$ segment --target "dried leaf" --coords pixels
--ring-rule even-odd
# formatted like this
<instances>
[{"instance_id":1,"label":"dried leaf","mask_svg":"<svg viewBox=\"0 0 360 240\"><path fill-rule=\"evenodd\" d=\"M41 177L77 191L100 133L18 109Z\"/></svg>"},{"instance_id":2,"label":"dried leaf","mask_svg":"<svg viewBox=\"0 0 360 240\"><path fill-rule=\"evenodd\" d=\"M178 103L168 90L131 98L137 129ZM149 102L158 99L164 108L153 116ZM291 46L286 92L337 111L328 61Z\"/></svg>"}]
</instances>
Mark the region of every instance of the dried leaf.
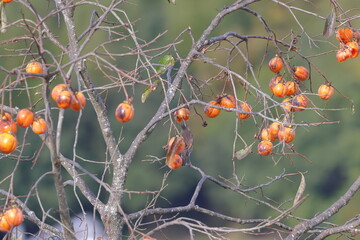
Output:
<instances>
[{"instance_id":1,"label":"dried leaf","mask_svg":"<svg viewBox=\"0 0 360 240\"><path fill-rule=\"evenodd\" d=\"M235 157L239 160L241 160L248 156L252 151L252 147L254 143L253 141L253 143L247 146L243 149L240 150L235 153Z\"/></svg>"},{"instance_id":2,"label":"dried leaf","mask_svg":"<svg viewBox=\"0 0 360 240\"><path fill-rule=\"evenodd\" d=\"M323 36L327 37L327 38L332 36L334 34L335 30L336 15L333 10L331 12L326 19L323 32Z\"/></svg>"},{"instance_id":3,"label":"dried leaf","mask_svg":"<svg viewBox=\"0 0 360 240\"><path fill-rule=\"evenodd\" d=\"M174 4L175 6L176 2L175 4L176 0L168 0L168 2Z\"/></svg>"},{"instance_id":4,"label":"dried leaf","mask_svg":"<svg viewBox=\"0 0 360 240\"><path fill-rule=\"evenodd\" d=\"M0 30L1 33L5 33L6 32L7 22L7 17L5 13L5 9L3 4L1 1L0 9L1 7L0 13L1 17L0 19L1 23Z\"/></svg>"},{"instance_id":5,"label":"dried leaf","mask_svg":"<svg viewBox=\"0 0 360 240\"><path fill-rule=\"evenodd\" d=\"M305 190L306 184L304 175L301 172L301 179L300 184L298 188L297 192L294 199L293 206L297 205L300 200L302 197Z\"/></svg>"}]
</instances>

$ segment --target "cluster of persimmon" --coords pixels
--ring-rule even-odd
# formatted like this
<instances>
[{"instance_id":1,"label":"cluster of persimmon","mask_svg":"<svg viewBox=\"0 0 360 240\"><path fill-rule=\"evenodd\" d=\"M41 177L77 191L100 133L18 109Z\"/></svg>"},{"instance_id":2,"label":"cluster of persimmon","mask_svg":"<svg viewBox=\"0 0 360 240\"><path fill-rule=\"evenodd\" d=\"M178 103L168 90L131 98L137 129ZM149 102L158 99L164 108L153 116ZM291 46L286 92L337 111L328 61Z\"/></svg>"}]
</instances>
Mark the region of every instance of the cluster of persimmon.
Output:
<instances>
[{"instance_id":1,"label":"cluster of persimmon","mask_svg":"<svg viewBox=\"0 0 360 240\"><path fill-rule=\"evenodd\" d=\"M38 134L42 134L46 132L47 128L46 123L44 119L40 117L36 117L32 111L28 109L21 109L17 114L16 121L13 120L10 114L6 112L2 114L0 122L0 152L5 153L3 154L8 154L12 152L16 149L18 142L16 136L17 130L17 126L24 128L31 127L34 133Z\"/></svg>"},{"instance_id":2,"label":"cluster of persimmon","mask_svg":"<svg viewBox=\"0 0 360 240\"><path fill-rule=\"evenodd\" d=\"M230 110L224 110L228 112L229 112L233 111L231 109L235 109L236 107L236 100L234 96L228 94L224 94L219 96L214 100L213 100L207 103L211 105L216 107L207 106L204 107L204 112L208 117L213 118L217 117L221 112L221 108L215 108L218 107L222 107L230 109ZM237 108L240 112L237 114L238 118L242 119L246 119L250 117L252 115L249 113L252 109L251 105L245 102L241 102L237 107Z\"/></svg>"},{"instance_id":3,"label":"cluster of persimmon","mask_svg":"<svg viewBox=\"0 0 360 240\"><path fill-rule=\"evenodd\" d=\"M269 82L269 89L276 97L284 98L282 101L281 107L285 114L302 111L307 108L309 101L305 94L301 93L300 82L303 82L309 78L309 72L307 68L302 66L294 66L291 70L292 81L285 81L284 77L280 73L284 66L284 62L280 56L275 56L268 62L269 69L276 74ZM258 145L258 152L262 155L269 155L273 149L273 142L277 139L282 142L289 143L295 138L295 130L290 126L283 125L277 122L273 122L269 127L265 128L261 131L261 141ZM325 83L320 86L318 90L318 95L321 99L328 100L332 97L334 90L330 83Z\"/></svg>"},{"instance_id":4,"label":"cluster of persimmon","mask_svg":"<svg viewBox=\"0 0 360 240\"><path fill-rule=\"evenodd\" d=\"M305 109L308 105L308 100L306 96L298 93L300 92L299 82L304 81L309 78L309 73L306 67L300 66L295 66L292 70L291 76L292 75L294 80L289 81L285 81L284 77L279 74L282 69L284 64L282 58L278 56L276 56L269 61L269 69L273 72L278 74L270 80L269 84L269 88L272 93L276 96L282 98L288 96L283 101L283 110L287 112L301 111Z\"/></svg>"},{"instance_id":5,"label":"cluster of persimmon","mask_svg":"<svg viewBox=\"0 0 360 240\"><path fill-rule=\"evenodd\" d=\"M22 210L16 205L11 205L5 209L0 215L0 231L3 232L8 232L12 230L13 228L22 224L24 220Z\"/></svg>"},{"instance_id":6,"label":"cluster of persimmon","mask_svg":"<svg viewBox=\"0 0 360 240\"><path fill-rule=\"evenodd\" d=\"M56 102L58 107L63 109L67 109L69 108L75 111L78 111L84 108L86 104L86 99L83 93L81 92L75 91L75 92L65 84L63 83L62 83L55 86L52 91L51 94L52 99Z\"/></svg>"},{"instance_id":7,"label":"cluster of persimmon","mask_svg":"<svg viewBox=\"0 0 360 240\"><path fill-rule=\"evenodd\" d=\"M270 154L272 152L273 148L273 142L278 139L281 142L289 143L293 141L295 137L296 133L294 128L291 125L287 126L277 122L273 122L269 127L262 129L260 136L261 140L261 141L258 145L258 150L259 154L266 156Z\"/></svg>"},{"instance_id":8,"label":"cluster of persimmon","mask_svg":"<svg viewBox=\"0 0 360 240\"><path fill-rule=\"evenodd\" d=\"M353 29L347 28L341 28L337 30L336 37L340 44L340 48L337 52L336 54L336 58L338 62L342 62L350 58L355 58L358 56L359 52L359 47L358 43L360 39L360 34L356 31L351 30Z\"/></svg>"}]
</instances>

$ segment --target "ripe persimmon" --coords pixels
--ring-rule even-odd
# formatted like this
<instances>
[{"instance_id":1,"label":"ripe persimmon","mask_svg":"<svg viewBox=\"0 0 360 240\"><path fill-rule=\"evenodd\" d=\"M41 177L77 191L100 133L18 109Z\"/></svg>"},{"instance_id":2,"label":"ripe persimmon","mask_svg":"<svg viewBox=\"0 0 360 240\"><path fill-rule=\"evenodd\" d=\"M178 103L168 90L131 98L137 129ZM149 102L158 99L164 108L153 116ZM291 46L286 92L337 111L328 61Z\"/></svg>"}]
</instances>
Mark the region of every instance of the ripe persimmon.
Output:
<instances>
[{"instance_id":1,"label":"ripe persimmon","mask_svg":"<svg viewBox=\"0 0 360 240\"><path fill-rule=\"evenodd\" d=\"M276 140L276 137L271 134L270 133L269 128L265 128L263 129L262 130L260 136L262 140L268 140L272 142Z\"/></svg>"},{"instance_id":2,"label":"ripe persimmon","mask_svg":"<svg viewBox=\"0 0 360 240\"><path fill-rule=\"evenodd\" d=\"M299 91L299 85L294 81L289 81L285 83L286 87L286 95L288 96L292 96L298 93Z\"/></svg>"},{"instance_id":3,"label":"ripe persimmon","mask_svg":"<svg viewBox=\"0 0 360 240\"><path fill-rule=\"evenodd\" d=\"M174 160L167 165L170 169L174 169L173 170L178 168L182 166L183 162L183 159L177 154L175 154L174 159Z\"/></svg>"},{"instance_id":4,"label":"ripe persimmon","mask_svg":"<svg viewBox=\"0 0 360 240\"><path fill-rule=\"evenodd\" d=\"M7 112L6 112L2 114L1 119L3 120L12 121L12 119L11 115Z\"/></svg>"},{"instance_id":5,"label":"ripe persimmon","mask_svg":"<svg viewBox=\"0 0 360 240\"><path fill-rule=\"evenodd\" d=\"M64 90L60 92L60 93L57 97L56 102L58 107L64 109L66 109L70 107L72 99L72 93L68 90Z\"/></svg>"},{"instance_id":6,"label":"ripe persimmon","mask_svg":"<svg viewBox=\"0 0 360 240\"><path fill-rule=\"evenodd\" d=\"M248 103L244 102L242 103L238 106L238 110L245 112L250 112L252 111L252 107ZM238 118L242 119L246 119L250 117L251 115L251 113L239 113L237 114Z\"/></svg>"},{"instance_id":7,"label":"ripe persimmon","mask_svg":"<svg viewBox=\"0 0 360 240\"><path fill-rule=\"evenodd\" d=\"M278 132L278 137L279 141L283 141L287 143L292 142L294 140L296 133L295 135L295 131L292 127L288 126L281 126Z\"/></svg>"},{"instance_id":8,"label":"ripe persimmon","mask_svg":"<svg viewBox=\"0 0 360 240\"><path fill-rule=\"evenodd\" d=\"M41 74L43 71L43 69L41 63L40 63L36 61L31 61L33 62L29 62L26 67L26 72L29 73ZM34 78L33 76L32 78Z\"/></svg>"},{"instance_id":9,"label":"ripe persimmon","mask_svg":"<svg viewBox=\"0 0 360 240\"><path fill-rule=\"evenodd\" d=\"M236 100L234 96L230 95L225 95L220 98L219 106L220 105L221 107L230 108L235 108L236 106ZM226 110L225 111L229 112L232 110Z\"/></svg>"},{"instance_id":10,"label":"ripe persimmon","mask_svg":"<svg viewBox=\"0 0 360 240\"><path fill-rule=\"evenodd\" d=\"M292 101L292 105L294 106L293 109L295 111L301 111L305 110L305 109L308 105L308 99L305 95L301 94L299 94L294 97Z\"/></svg>"},{"instance_id":11,"label":"ripe persimmon","mask_svg":"<svg viewBox=\"0 0 360 240\"><path fill-rule=\"evenodd\" d=\"M282 59L278 56L273 57L271 60L270 60L268 64L269 68L272 72L276 73L280 72L283 66L283 62Z\"/></svg>"},{"instance_id":12,"label":"ripe persimmon","mask_svg":"<svg viewBox=\"0 0 360 240\"><path fill-rule=\"evenodd\" d=\"M290 98L285 98L282 102L281 107L283 110L283 111L288 113L290 112L294 112L294 110L292 104L292 99Z\"/></svg>"},{"instance_id":13,"label":"ripe persimmon","mask_svg":"<svg viewBox=\"0 0 360 240\"><path fill-rule=\"evenodd\" d=\"M37 134L43 134L45 133L47 129L47 125L45 119L44 119L40 117L41 118L38 118L34 119L34 120L31 126L32 127L32 131Z\"/></svg>"},{"instance_id":14,"label":"ripe persimmon","mask_svg":"<svg viewBox=\"0 0 360 240\"><path fill-rule=\"evenodd\" d=\"M351 55L351 51L347 48L342 48L338 50L336 54L336 58L338 62L342 62L348 59Z\"/></svg>"},{"instance_id":15,"label":"ripe persimmon","mask_svg":"<svg viewBox=\"0 0 360 240\"><path fill-rule=\"evenodd\" d=\"M28 127L33 123L34 119L34 114L31 110L27 109L21 109L18 113L16 119L16 121L19 126L24 128Z\"/></svg>"},{"instance_id":16,"label":"ripe persimmon","mask_svg":"<svg viewBox=\"0 0 360 240\"><path fill-rule=\"evenodd\" d=\"M62 83L63 84L59 84L54 87L51 93L51 96L54 101L56 101L61 92L65 90L69 90L68 89L67 85Z\"/></svg>"},{"instance_id":17,"label":"ripe persimmon","mask_svg":"<svg viewBox=\"0 0 360 240\"><path fill-rule=\"evenodd\" d=\"M276 84L274 88L273 89L273 94L278 97L282 98L282 97L286 96L287 90L286 84L282 82L281 82L277 84Z\"/></svg>"},{"instance_id":18,"label":"ripe persimmon","mask_svg":"<svg viewBox=\"0 0 360 240\"><path fill-rule=\"evenodd\" d=\"M309 77L309 73L307 69L308 68L306 68L302 66L295 66L294 69L295 67L294 74L296 79L300 81L304 81Z\"/></svg>"},{"instance_id":19,"label":"ripe persimmon","mask_svg":"<svg viewBox=\"0 0 360 240\"><path fill-rule=\"evenodd\" d=\"M273 149L273 145L271 141L268 140L264 140L260 142L257 147L258 153L261 155L267 156L268 155L272 152Z\"/></svg>"},{"instance_id":20,"label":"ripe persimmon","mask_svg":"<svg viewBox=\"0 0 360 240\"><path fill-rule=\"evenodd\" d=\"M205 106L204 109L205 114L209 117L211 118L215 118L216 117L220 114L221 110L221 109L211 107L207 106ZM220 106L218 102L214 100L211 101L207 103L214 106Z\"/></svg>"},{"instance_id":21,"label":"ripe persimmon","mask_svg":"<svg viewBox=\"0 0 360 240\"><path fill-rule=\"evenodd\" d=\"M343 43L345 44L351 41L352 41L353 36L353 32L352 29L348 28L341 28L337 30L336 37L338 41Z\"/></svg>"},{"instance_id":22,"label":"ripe persimmon","mask_svg":"<svg viewBox=\"0 0 360 240\"><path fill-rule=\"evenodd\" d=\"M278 134L281 124L277 122L274 122L270 124L269 128L268 132L269 130L270 137L276 139L278 138Z\"/></svg>"},{"instance_id":23,"label":"ripe persimmon","mask_svg":"<svg viewBox=\"0 0 360 240\"><path fill-rule=\"evenodd\" d=\"M129 100L125 100L125 101L119 104L115 111L115 115L116 119L120 122L128 122L133 119L134 113L134 108L130 101Z\"/></svg>"},{"instance_id":24,"label":"ripe persimmon","mask_svg":"<svg viewBox=\"0 0 360 240\"><path fill-rule=\"evenodd\" d=\"M350 58L354 58L358 56L359 52L359 47L358 42L354 41L350 42L349 41L346 45L347 49L348 48L350 52Z\"/></svg>"},{"instance_id":25,"label":"ripe persimmon","mask_svg":"<svg viewBox=\"0 0 360 240\"><path fill-rule=\"evenodd\" d=\"M18 206L14 205L5 211L3 216L10 227L11 229L14 227L21 225L24 219L22 211Z\"/></svg>"},{"instance_id":26,"label":"ripe persimmon","mask_svg":"<svg viewBox=\"0 0 360 240\"><path fill-rule=\"evenodd\" d=\"M329 100L332 96L334 93L334 87L333 87L329 84L323 84L319 87L318 92L318 94L321 99L325 100Z\"/></svg>"},{"instance_id":27,"label":"ripe persimmon","mask_svg":"<svg viewBox=\"0 0 360 240\"><path fill-rule=\"evenodd\" d=\"M3 3L9 3L13 1L14 0L2 0Z\"/></svg>"},{"instance_id":28,"label":"ripe persimmon","mask_svg":"<svg viewBox=\"0 0 360 240\"><path fill-rule=\"evenodd\" d=\"M0 231L3 232L9 232L11 229L10 225L7 223L6 218L5 218L3 213L1 213L0 216Z\"/></svg>"},{"instance_id":29,"label":"ripe persimmon","mask_svg":"<svg viewBox=\"0 0 360 240\"><path fill-rule=\"evenodd\" d=\"M1 119L3 120L0 120L0 133L15 133L17 132L17 128L16 123L12 120L8 121L8 120Z\"/></svg>"},{"instance_id":30,"label":"ripe persimmon","mask_svg":"<svg viewBox=\"0 0 360 240\"><path fill-rule=\"evenodd\" d=\"M272 93L274 88L278 83L286 82L285 81L285 79L281 76L276 76L272 78L269 83L269 88Z\"/></svg>"},{"instance_id":31,"label":"ripe persimmon","mask_svg":"<svg viewBox=\"0 0 360 240\"><path fill-rule=\"evenodd\" d=\"M16 136L11 133L0 133L0 151L5 154L8 154L12 152L16 149L18 142Z\"/></svg>"},{"instance_id":32,"label":"ripe persimmon","mask_svg":"<svg viewBox=\"0 0 360 240\"><path fill-rule=\"evenodd\" d=\"M185 121L189 120L190 116L190 111L189 109L185 107L186 108L181 108L176 111L175 110L174 117L175 121L179 123L183 120Z\"/></svg>"},{"instance_id":33,"label":"ripe persimmon","mask_svg":"<svg viewBox=\"0 0 360 240\"><path fill-rule=\"evenodd\" d=\"M70 109L75 110L73 111L78 111L84 108L86 104L86 100L85 95L81 92L75 92L72 97L70 105Z\"/></svg>"}]
</instances>

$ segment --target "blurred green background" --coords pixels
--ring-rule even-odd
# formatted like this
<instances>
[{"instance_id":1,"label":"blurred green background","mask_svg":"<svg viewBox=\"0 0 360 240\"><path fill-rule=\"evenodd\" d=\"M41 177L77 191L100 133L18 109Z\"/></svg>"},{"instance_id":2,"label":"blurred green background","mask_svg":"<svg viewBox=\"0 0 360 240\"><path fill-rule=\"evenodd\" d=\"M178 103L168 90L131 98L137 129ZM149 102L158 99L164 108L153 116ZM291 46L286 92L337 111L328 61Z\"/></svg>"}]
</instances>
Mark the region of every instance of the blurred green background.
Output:
<instances>
[{"instance_id":1,"label":"blurred green background","mask_svg":"<svg viewBox=\"0 0 360 240\"><path fill-rule=\"evenodd\" d=\"M298 48L305 57L328 51L333 51L310 59L327 78L337 90L333 98L326 102L318 100L315 95L311 98L316 106L331 109L345 109L340 111L321 111L331 121L340 121L340 124L327 124L315 127L300 127L296 129L297 136L293 143L295 150L304 156L291 155L291 159L277 155L262 158L256 153L254 135L258 133L259 126L251 119L239 122L239 133L247 144L254 142L253 153L243 160L236 160L236 172L246 186L252 186L266 182L272 177L278 175L285 169L286 173L306 172L305 176L307 185L305 193L311 196L294 212L301 217L310 218L325 209L342 194L359 175L359 100L358 95L360 70L359 59L351 59L339 64L334 56L338 45L334 35L328 39L322 37L324 20L293 10L296 16L306 31L305 35L287 9L270 1L261 1L249 7L260 13L275 32L278 39L285 38L291 30L298 38ZM184 30L189 26L196 40L217 12L233 1L205 0L177 0L174 6L165 0L149 1L133 0L122 4L129 18L135 21L134 26L139 38L149 41L161 33L166 33L150 47L159 47L172 42ZM157 202L159 206L167 207L187 204L200 177L198 173L186 167L171 172L163 184L163 177L168 171L163 162L153 162L153 156L164 158L165 152L162 148L168 140L169 121L163 121L141 147L130 167L126 187L130 191L157 191L162 184L167 185ZM216 177L232 178L232 159L236 120L235 113L224 113L214 119L206 119L208 127L202 127L201 119L191 106L192 117L189 123L195 137L194 148L191 158L193 164L202 168L207 173ZM79 128L76 155L94 162L78 161L92 172L109 180L110 172L103 173L101 162L107 157L104 152L105 147L93 108L88 104L81 115L66 109L61 146L61 152L69 158L74 159L73 143L77 121L81 121ZM124 124L116 122L113 113L116 106L126 98L120 89L112 89L107 93L106 103L115 136L122 139L120 148L123 153L137 134L152 117L161 101L162 92L158 90L145 103L141 103L140 96L145 86L136 86L134 90L127 90L134 95L135 117L131 122ZM25 143L24 152L29 159L20 162L12 185L15 195L26 196L36 180L51 168L48 151L44 147L35 163L32 161L39 151L42 141L29 130L19 129L18 134L19 143ZM201 192L198 204L235 217L250 218L276 217L277 213L207 182ZM269 93L266 86L273 75L267 68L267 62L276 52L273 44L265 41L252 40L248 43L250 61L263 90ZM255 16L239 11L226 17L211 36L215 36L231 31L246 35L266 35L266 31ZM279 204L294 197L300 180L298 175L278 182L252 195L260 198L263 194ZM50 174L39 183L38 193L44 209L57 208L56 197ZM127 212L140 211L153 195L130 193L125 195L123 208ZM188 73L200 80L207 79L219 71L210 65L199 61L191 65ZM291 3L325 17L330 13L331 7L328 1L296 2ZM340 225L360 212L359 196L332 219ZM5 105L12 99L12 105L21 108L30 106L26 92L16 91L10 95L6 92ZM16 1L5 7L10 23L23 15L29 17L29 12ZM80 34L88 25L93 8L81 7L75 12ZM55 16L47 20L61 42L66 43L65 27L60 16ZM29 57L20 56L16 58L1 57L0 64L4 68L24 67ZM311 82L307 81L301 89L314 92L325 80L312 68ZM323 122L323 118L311 111L296 113L295 122ZM16 160L4 156L1 160L3 164L0 173L0 179L4 179L14 168ZM185 57L191 43L190 36L184 34L177 48L181 57ZM204 101L210 101L221 91L223 82L212 86L204 92ZM39 97L41 79L27 79L27 85L36 87L31 91L33 104ZM89 63L90 72L97 86L102 85L104 76L97 68ZM52 2L39 0L33 4L43 13L54 7ZM25 30L17 28L0 35L0 41L22 34ZM238 58L230 67L243 75L246 70L246 64ZM116 63L126 70L132 70L135 63L129 58L123 58ZM80 211L79 205L71 187L68 190L73 212ZM218 63L226 64L226 52L221 50L216 54L210 54ZM39 214L40 204L34 195L28 202L29 207ZM95 46L107 38L105 33L98 33L88 48ZM290 54L292 65L308 65L305 61L295 54ZM254 107L254 111L261 110L255 98L250 95L246 98ZM356 4L355 0L341 3L344 9L353 9ZM209 219L199 215L200 219L211 225L219 225L216 219ZM244 89L237 85L237 95L240 100L245 98ZM126 46L120 42L110 50L122 52ZM245 145L238 139L234 150L242 149ZM0 188L8 189L10 181L3 181ZM90 187L95 191L99 186L89 179ZM355 111L351 110L351 102L343 94L354 101ZM352 27L358 28L358 21L352 21ZM195 106L196 110L202 114L202 106ZM175 99L170 106L175 107L179 99ZM28 46L17 42L19 49ZM57 110L53 110L53 115L56 123ZM53 45L49 44L49 50L56 51ZM0 71L0 79L5 79L4 73ZM317 41L310 42L306 34ZM41 104L34 109L41 110ZM85 208L91 208L85 201ZM53 84L61 81L58 77ZM225 92L231 93L229 86ZM107 196L101 192L102 199ZM257 117L257 124L262 122Z\"/></svg>"}]
</instances>

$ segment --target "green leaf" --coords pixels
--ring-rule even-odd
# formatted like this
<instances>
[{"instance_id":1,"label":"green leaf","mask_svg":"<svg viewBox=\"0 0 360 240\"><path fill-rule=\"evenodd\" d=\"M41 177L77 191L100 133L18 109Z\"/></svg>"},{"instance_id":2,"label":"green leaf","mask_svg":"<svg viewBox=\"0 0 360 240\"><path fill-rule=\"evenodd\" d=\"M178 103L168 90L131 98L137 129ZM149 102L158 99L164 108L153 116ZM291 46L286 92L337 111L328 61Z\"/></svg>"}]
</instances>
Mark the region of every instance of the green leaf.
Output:
<instances>
[{"instance_id":1,"label":"green leaf","mask_svg":"<svg viewBox=\"0 0 360 240\"><path fill-rule=\"evenodd\" d=\"M252 147L255 142L253 142L253 143L247 146L243 149L240 150L235 153L235 157L239 160L241 160L248 156L252 151Z\"/></svg>"},{"instance_id":2,"label":"green leaf","mask_svg":"<svg viewBox=\"0 0 360 240\"><path fill-rule=\"evenodd\" d=\"M144 91L142 94L141 98L141 102L144 103L147 99L151 93L157 89L157 86L159 82L159 80L157 80L151 85L153 86L148 86Z\"/></svg>"},{"instance_id":3,"label":"green leaf","mask_svg":"<svg viewBox=\"0 0 360 240\"><path fill-rule=\"evenodd\" d=\"M165 72L169 67L173 66L175 61L173 57L170 55L166 55L162 57L159 62L155 69L156 69L156 71L160 74L166 73Z\"/></svg>"}]
</instances>

